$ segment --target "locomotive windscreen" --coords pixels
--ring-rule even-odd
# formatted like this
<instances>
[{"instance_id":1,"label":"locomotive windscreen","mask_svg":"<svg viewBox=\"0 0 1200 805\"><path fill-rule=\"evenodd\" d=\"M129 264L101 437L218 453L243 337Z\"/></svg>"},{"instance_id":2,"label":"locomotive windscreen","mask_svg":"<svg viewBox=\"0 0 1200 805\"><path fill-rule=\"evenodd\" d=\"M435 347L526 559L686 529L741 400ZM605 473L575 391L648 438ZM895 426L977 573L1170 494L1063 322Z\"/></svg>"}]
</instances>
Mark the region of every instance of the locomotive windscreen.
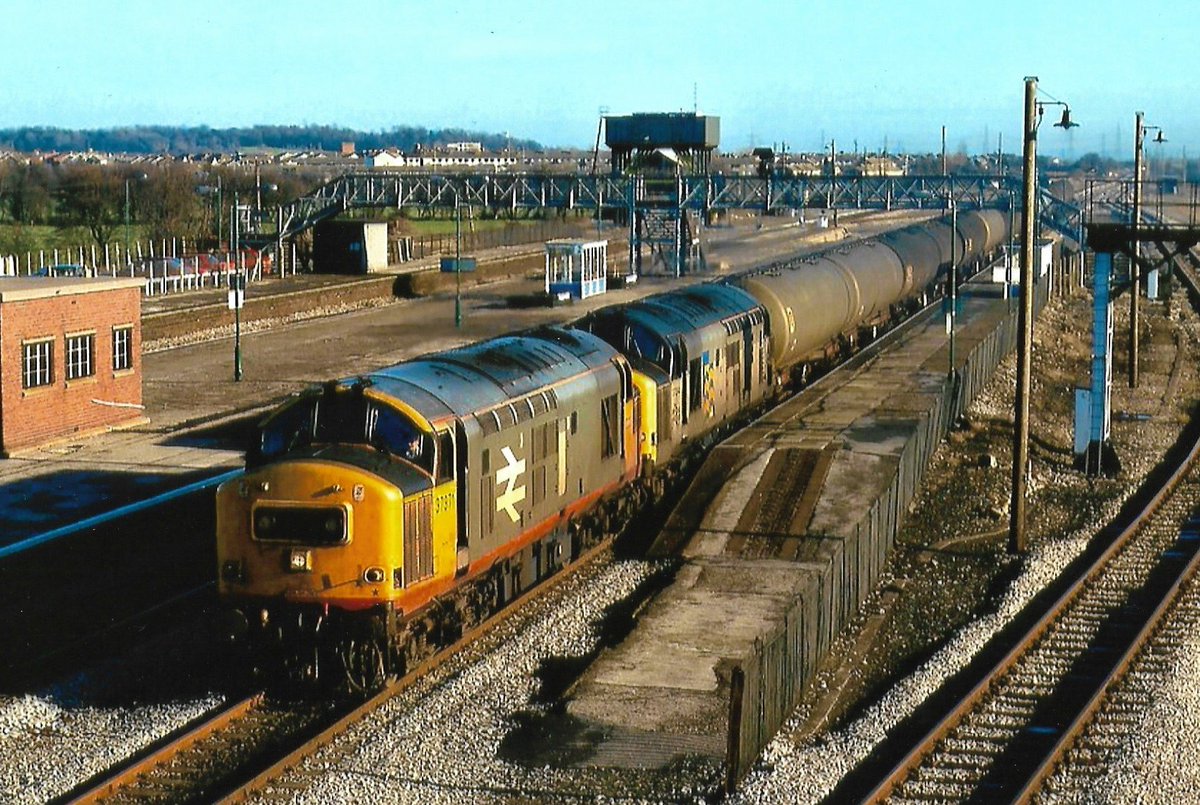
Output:
<instances>
[{"instance_id":1,"label":"locomotive windscreen","mask_svg":"<svg viewBox=\"0 0 1200 805\"><path fill-rule=\"evenodd\" d=\"M429 473L433 473L434 451L433 440L408 417L396 409L354 391L339 390L301 399L269 419L262 427L257 451L259 460L270 460L284 455L293 450L310 447L315 444L363 444L409 461Z\"/></svg>"}]
</instances>

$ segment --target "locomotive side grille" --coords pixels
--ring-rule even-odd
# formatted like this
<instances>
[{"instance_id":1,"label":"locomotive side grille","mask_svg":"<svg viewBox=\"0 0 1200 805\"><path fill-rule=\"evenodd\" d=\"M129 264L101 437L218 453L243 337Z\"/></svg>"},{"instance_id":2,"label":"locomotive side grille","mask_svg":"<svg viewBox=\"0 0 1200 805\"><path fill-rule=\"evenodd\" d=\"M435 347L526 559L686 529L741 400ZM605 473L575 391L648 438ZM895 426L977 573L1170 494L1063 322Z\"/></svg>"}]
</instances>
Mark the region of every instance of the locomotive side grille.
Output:
<instances>
[{"instance_id":1,"label":"locomotive side grille","mask_svg":"<svg viewBox=\"0 0 1200 805\"><path fill-rule=\"evenodd\" d=\"M671 400L671 390L668 385L659 390L657 397L657 420L658 438L660 443L670 442L672 435Z\"/></svg>"},{"instance_id":2,"label":"locomotive side grille","mask_svg":"<svg viewBox=\"0 0 1200 805\"><path fill-rule=\"evenodd\" d=\"M431 499L429 495L423 495L413 499L407 500L404 505L404 582L407 586L434 575L433 565Z\"/></svg>"}]
</instances>

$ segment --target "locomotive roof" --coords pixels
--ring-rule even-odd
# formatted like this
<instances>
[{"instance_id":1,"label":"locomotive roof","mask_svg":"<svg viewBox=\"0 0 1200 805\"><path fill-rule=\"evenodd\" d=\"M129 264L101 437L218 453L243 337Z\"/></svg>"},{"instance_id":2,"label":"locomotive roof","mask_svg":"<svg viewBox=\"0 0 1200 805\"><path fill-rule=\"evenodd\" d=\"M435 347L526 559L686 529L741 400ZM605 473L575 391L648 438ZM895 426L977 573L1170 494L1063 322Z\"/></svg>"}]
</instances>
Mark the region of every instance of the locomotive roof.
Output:
<instances>
[{"instance_id":1,"label":"locomotive roof","mask_svg":"<svg viewBox=\"0 0 1200 805\"><path fill-rule=\"evenodd\" d=\"M673 341L682 338L688 341L702 328L761 307L752 296L740 288L727 284L705 283L676 291L654 296L626 305L600 311L595 315L621 317L637 322L665 339Z\"/></svg>"},{"instance_id":2,"label":"locomotive roof","mask_svg":"<svg viewBox=\"0 0 1200 805\"><path fill-rule=\"evenodd\" d=\"M489 409L512 399L518 399L547 386L564 381L607 363L617 354L614 349L597 337L584 331L554 327L546 327L524 333L494 339L387 367L369 375L373 388L404 401L432 421L448 415L461 416Z\"/></svg>"}]
</instances>

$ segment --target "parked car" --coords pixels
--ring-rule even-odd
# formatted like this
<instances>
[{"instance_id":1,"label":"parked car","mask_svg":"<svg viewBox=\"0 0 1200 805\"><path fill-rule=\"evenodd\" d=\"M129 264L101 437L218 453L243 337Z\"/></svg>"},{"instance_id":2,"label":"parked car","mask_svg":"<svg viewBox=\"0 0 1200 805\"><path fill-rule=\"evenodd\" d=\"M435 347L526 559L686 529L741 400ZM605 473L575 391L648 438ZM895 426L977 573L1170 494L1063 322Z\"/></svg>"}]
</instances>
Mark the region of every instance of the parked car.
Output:
<instances>
[{"instance_id":1,"label":"parked car","mask_svg":"<svg viewBox=\"0 0 1200 805\"><path fill-rule=\"evenodd\" d=\"M88 276L87 270L84 266L76 264L60 264L39 269L35 276L68 277L84 277Z\"/></svg>"}]
</instances>

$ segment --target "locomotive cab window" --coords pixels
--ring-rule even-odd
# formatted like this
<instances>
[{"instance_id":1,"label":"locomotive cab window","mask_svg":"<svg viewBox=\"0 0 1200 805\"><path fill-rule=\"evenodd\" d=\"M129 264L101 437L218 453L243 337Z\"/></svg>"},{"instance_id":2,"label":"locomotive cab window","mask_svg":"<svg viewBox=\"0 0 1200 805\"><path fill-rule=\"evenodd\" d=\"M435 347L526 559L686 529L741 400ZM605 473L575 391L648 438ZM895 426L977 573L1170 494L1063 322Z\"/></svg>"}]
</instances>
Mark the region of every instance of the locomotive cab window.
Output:
<instances>
[{"instance_id":1,"label":"locomotive cab window","mask_svg":"<svg viewBox=\"0 0 1200 805\"><path fill-rule=\"evenodd\" d=\"M621 422L618 403L618 396L614 394L604 398L601 404L601 423L602 457L607 458L613 455L618 451L620 444L620 426Z\"/></svg>"},{"instance_id":2,"label":"locomotive cab window","mask_svg":"<svg viewBox=\"0 0 1200 805\"><path fill-rule=\"evenodd\" d=\"M261 429L258 454L264 459L275 458L292 450L318 443L362 444L409 461L432 475L434 471L435 448L433 438L398 410L355 393L338 392L300 400L267 421Z\"/></svg>"},{"instance_id":3,"label":"locomotive cab window","mask_svg":"<svg viewBox=\"0 0 1200 805\"><path fill-rule=\"evenodd\" d=\"M689 383L688 387L689 399L688 410L689 412L697 410L701 406L703 399L703 383L701 359L697 358L689 362Z\"/></svg>"},{"instance_id":4,"label":"locomotive cab window","mask_svg":"<svg viewBox=\"0 0 1200 805\"><path fill-rule=\"evenodd\" d=\"M430 474L434 474L434 464L435 454L433 437L421 430L406 416L392 408L370 401L367 404L367 421L365 441L380 450L407 460ZM451 448L450 455L454 454Z\"/></svg>"},{"instance_id":5,"label":"locomotive cab window","mask_svg":"<svg viewBox=\"0 0 1200 805\"><path fill-rule=\"evenodd\" d=\"M264 423L261 430L258 451L262 458L269 459L283 454L293 449L310 444L313 438L317 401L313 397L305 400L301 400L284 409Z\"/></svg>"}]
</instances>

